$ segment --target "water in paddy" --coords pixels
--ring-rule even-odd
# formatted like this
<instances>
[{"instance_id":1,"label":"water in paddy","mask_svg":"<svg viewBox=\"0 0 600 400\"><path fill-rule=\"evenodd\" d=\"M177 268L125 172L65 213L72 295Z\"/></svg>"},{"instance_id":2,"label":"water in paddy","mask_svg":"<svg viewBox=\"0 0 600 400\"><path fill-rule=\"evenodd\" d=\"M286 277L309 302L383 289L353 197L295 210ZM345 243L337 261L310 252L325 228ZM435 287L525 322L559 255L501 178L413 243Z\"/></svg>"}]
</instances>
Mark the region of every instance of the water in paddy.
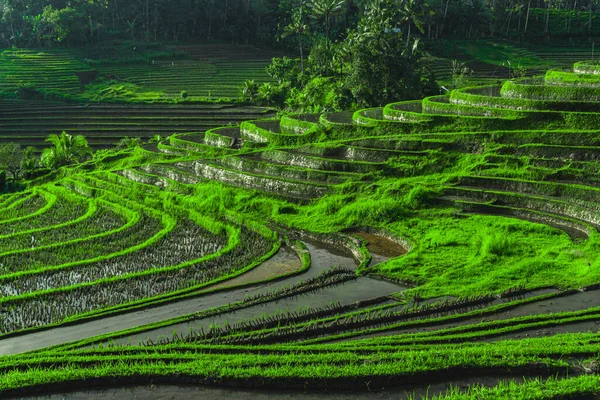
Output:
<instances>
[{"instance_id":1,"label":"water in paddy","mask_svg":"<svg viewBox=\"0 0 600 400\"><path fill-rule=\"evenodd\" d=\"M520 317L559 313L564 312L571 312L593 308L600 307L600 290L590 290L556 298L547 299L521 305L514 308L488 315L469 318L454 322L413 328L392 330L364 335L359 338L366 338L399 334L427 332L486 322L504 320ZM537 327L517 332L508 333L491 338L483 339L487 341L497 341L509 339L517 339L531 337L539 337L565 333L600 332L600 321L596 320L577 322L550 327L541 328ZM481 309L508 301L510 299L497 299L487 304L471 307L470 309ZM553 292L553 289L541 289L519 297L526 298ZM452 314L459 312L459 310L454 310Z\"/></svg>"},{"instance_id":2,"label":"water in paddy","mask_svg":"<svg viewBox=\"0 0 600 400\"><path fill-rule=\"evenodd\" d=\"M201 295L197 297L152 308L114 316L70 326L65 326L21 336L0 340L0 355L16 354L93 337L104 334L132 328L165 320L176 317L241 301L260 292L268 292L312 278L334 266L355 270L358 266L350 253L324 244L307 241L307 247L311 254L312 261L310 269L302 274L267 283ZM231 323L235 320L253 318L264 313L298 309L298 305L314 307L323 307L337 301L344 304L386 295L403 290L403 286L365 277L361 277L356 280L337 287L324 288L324 290L309 294L299 302L298 296L294 302L286 298L276 302L271 302L260 308L253 308L248 311L241 310L236 314L229 314L227 321ZM196 324L184 324L147 335L125 338L120 342L133 343L147 339L155 340L159 337L171 336L174 329L180 334L198 327L196 320ZM278 263L297 262L297 258L284 248L279 257L274 257L271 265L277 267ZM216 317L211 323L220 323Z\"/></svg>"},{"instance_id":3,"label":"water in paddy","mask_svg":"<svg viewBox=\"0 0 600 400\"><path fill-rule=\"evenodd\" d=\"M371 266L384 262L392 258L406 254L407 250L401 245L383 236L375 234L363 232L353 232L353 234L367 241L368 245L367 246L372 258L370 265Z\"/></svg>"},{"instance_id":4,"label":"water in paddy","mask_svg":"<svg viewBox=\"0 0 600 400\"><path fill-rule=\"evenodd\" d=\"M136 344L150 340L154 342L164 338L171 338L174 331L178 334L187 334L192 331L208 330L211 324L222 326L261 317L265 314L271 315L295 311L309 307L314 308L325 307L337 302L344 304L352 304L358 301L388 295L403 290L405 287L392 283L365 277L360 277L340 285L325 287L315 291L288 298L284 298L232 312L194 321L177 324L129 336L116 340L120 344ZM315 276L333 266L338 266L350 269L357 269L356 262L349 252L314 242L307 241L307 246L311 255L311 267L305 274L268 284L259 285L256 289L242 288L235 291L241 300L246 293L265 291L266 292Z\"/></svg>"},{"instance_id":5,"label":"water in paddy","mask_svg":"<svg viewBox=\"0 0 600 400\"><path fill-rule=\"evenodd\" d=\"M463 390L472 385L477 384L490 387L510 379L491 376L484 376L476 378L460 380L456 380L433 384L427 387L412 389L397 388L389 389L379 392L358 391L348 392L308 392L276 390L260 390L206 387L202 386L165 385L137 386L91 390L68 393L50 394L27 397L19 397L18 400L139 400L248 400L357 400L408 400L412 394L416 399L426 398L443 393L452 388L458 388ZM518 383L523 381L522 377L511 378Z\"/></svg>"},{"instance_id":6,"label":"water in paddy","mask_svg":"<svg viewBox=\"0 0 600 400\"><path fill-rule=\"evenodd\" d=\"M224 288L268 280L276 277L281 276L300 270L302 267L302 263L293 249L284 245L274 256L257 267L239 276L209 287L211 289Z\"/></svg>"}]
</instances>

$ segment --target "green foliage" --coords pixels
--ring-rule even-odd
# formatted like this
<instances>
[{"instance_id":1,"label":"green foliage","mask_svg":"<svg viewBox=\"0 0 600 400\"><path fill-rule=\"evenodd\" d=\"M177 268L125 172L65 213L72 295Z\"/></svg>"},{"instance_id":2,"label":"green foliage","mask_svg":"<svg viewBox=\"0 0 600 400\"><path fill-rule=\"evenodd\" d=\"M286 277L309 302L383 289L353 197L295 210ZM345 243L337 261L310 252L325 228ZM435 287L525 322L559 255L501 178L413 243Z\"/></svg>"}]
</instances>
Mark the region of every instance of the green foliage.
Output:
<instances>
[{"instance_id":1,"label":"green foliage","mask_svg":"<svg viewBox=\"0 0 600 400\"><path fill-rule=\"evenodd\" d=\"M481 243L479 253L480 256L484 258L488 256L498 257L510 254L514 245L511 240L508 236L501 234L498 233L494 234L488 234L480 237Z\"/></svg>"},{"instance_id":2,"label":"green foliage","mask_svg":"<svg viewBox=\"0 0 600 400\"><path fill-rule=\"evenodd\" d=\"M91 151L84 136L72 136L64 131L59 135L52 134L45 140L52 145L44 150L41 157L41 163L47 167L53 169L79 162L83 158L91 153Z\"/></svg>"},{"instance_id":3,"label":"green foliage","mask_svg":"<svg viewBox=\"0 0 600 400\"><path fill-rule=\"evenodd\" d=\"M351 95L344 82L337 81L332 78L317 77L310 80L302 90L292 89L286 102L289 109L298 112L320 113L330 111L335 111L344 109L351 105Z\"/></svg>"},{"instance_id":4,"label":"green foliage","mask_svg":"<svg viewBox=\"0 0 600 400\"><path fill-rule=\"evenodd\" d=\"M44 98L44 94L37 89L34 84L24 84L19 86L15 92L17 98L25 100L39 100Z\"/></svg>"},{"instance_id":5,"label":"green foliage","mask_svg":"<svg viewBox=\"0 0 600 400\"><path fill-rule=\"evenodd\" d=\"M434 189L418 185L411 188L409 192L404 196L403 201L410 209L417 210L432 205L433 201L438 198L440 194L439 190Z\"/></svg>"},{"instance_id":6,"label":"green foliage","mask_svg":"<svg viewBox=\"0 0 600 400\"><path fill-rule=\"evenodd\" d=\"M422 94L421 81L421 72L418 65L421 54L419 47L419 41L407 42L400 40L401 36L389 29L389 20L381 20L386 16L379 9L386 3L382 0L377 2L368 9L357 30L351 37L350 41L353 58L346 81L346 86L350 88L357 103L367 106L374 106L383 105L396 99L409 99L418 97Z\"/></svg>"},{"instance_id":7,"label":"green foliage","mask_svg":"<svg viewBox=\"0 0 600 400\"><path fill-rule=\"evenodd\" d=\"M242 100L251 102L251 103L255 102L258 95L259 86L253 79L244 81L240 90Z\"/></svg>"},{"instance_id":8,"label":"green foliage","mask_svg":"<svg viewBox=\"0 0 600 400\"><path fill-rule=\"evenodd\" d=\"M294 59L285 56L281 58L273 58L269 64L266 69L267 74L277 81L280 85L288 81L290 85L294 86L298 85L299 81L298 76L301 71L298 67L298 62Z\"/></svg>"},{"instance_id":9,"label":"green foliage","mask_svg":"<svg viewBox=\"0 0 600 400\"><path fill-rule=\"evenodd\" d=\"M117 148L122 149L131 149L133 148L142 146L142 140L138 137L133 138L131 137L126 137L122 139L121 139L117 145Z\"/></svg>"},{"instance_id":10,"label":"green foliage","mask_svg":"<svg viewBox=\"0 0 600 400\"><path fill-rule=\"evenodd\" d=\"M29 157L31 157L31 150L29 150L27 154L18 143L5 143L0 145L0 168L4 173L9 172L13 180L19 180L24 164Z\"/></svg>"},{"instance_id":11,"label":"green foliage","mask_svg":"<svg viewBox=\"0 0 600 400\"><path fill-rule=\"evenodd\" d=\"M151 144L158 144L167 143L169 140L169 138L166 138L161 136L157 134L158 135L154 135L151 139L150 137L149 142Z\"/></svg>"},{"instance_id":12,"label":"green foliage","mask_svg":"<svg viewBox=\"0 0 600 400\"><path fill-rule=\"evenodd\" d=\"M456 60L452 60L451 69L451 73L452 87L457 88L463 86L468 80L468 78L473 72L469 67L462 63Z\"/></svg>"}]
</instances>

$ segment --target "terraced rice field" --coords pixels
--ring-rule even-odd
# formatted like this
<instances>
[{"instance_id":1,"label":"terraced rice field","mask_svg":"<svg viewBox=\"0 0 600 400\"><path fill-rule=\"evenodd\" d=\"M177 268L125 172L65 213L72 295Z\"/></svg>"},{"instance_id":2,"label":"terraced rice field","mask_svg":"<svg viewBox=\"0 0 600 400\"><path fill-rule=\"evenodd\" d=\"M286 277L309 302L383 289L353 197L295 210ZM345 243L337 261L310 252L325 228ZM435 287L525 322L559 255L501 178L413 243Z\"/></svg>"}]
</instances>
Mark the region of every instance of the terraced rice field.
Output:
<instances>
[{"instance_id":1,"label":"terraced rice field","mask_svg":"<svg viewBox=\"0 0 600 400\"><path fill-rule=\"evenodd\" d=\"M29 85L42 90L49 90L72 94L77 94L81 88L75 72L90 70L88 66L67 52L55 51L11 50L5 50L0 53L0 91L8 93L13 92L23 85Z\"/></svg>"},{"instance_id":2,"label":"terraced rice field","mask_svg":"<svg viewBox=\"0 0 600 400\"><path fill-rule=\"evenodd\" d=\"M271 111L265 108L248 106L237 106L229 104L150 105L140 104L136 105L120 104L91 104L63 103L42 101L0 100L0 139L41 148L49 134L58 134L64 130L74 135L78 134L86 136L92 148L104 148L113 147L122 137L139 137L146 140L156 135L167 136L179 132L194 132L201 133L209 129L226 124L240 123L249 118L257 118L270 115Z\"/></svg>"},{"instance_id":3,"label":"terraced rice field","mask_svg":"<svg viewBox=\"0 0 600 400\"><path fill-rule=\"evenodd\" d=\"M0 53L0 91L5 96L13 96L16 90L24 86L37 90L43 96L62 99L66 97L80 102L92 101L129 102L165 102L182 101L181 92L185 90L187 101L196 100L233 100L239 98L240 94L239 90L245 80L254 79L258 84L272 81L265 70L272 58L281 54L258 49L252 46L236 46L225 44L218 45L183 46L165 50L172 50L177 57L138 61L129 63L89 60L82 54L75 52L52 50L5 50ZM97 80L82 87L76 72L94 72L98 74ZM93 55L101 58L101 53Z\"/></svg>"},{"instance_id":4,"label":"terraced rice field","mask_svg":"<svg viewBox=\"0 0 600 400\"><path fill-rule=\"evenodd\" d=\"M449 94L347 113L247 120L238 125L170 136L169 143L136 150L116 166L105 163L87 171L65 170L64 178L0 197L0 353L0 394L18 396L99 386L200 384L220 387L305 390L365 393L380 390L425 392L432 383L443 398L582 398L599 394L600 264L599 258L600 194L597 162L600 157L600 68L596 62L580 62L569 72L548 71L544 76L456 90ZM455 382L462 382L457 394L444 390Z\"/></svg>"},{"instance_id":5,"label":"terraced rice field","mask_svg":"<svg viewBox=\"0 0 600 400\"><path fill-rule=\"evenodd\" d=\"M426 59L426 65L434 72L437 79L445 82L450 80L452 73L452 61L456 60L464 64L472 70L472 74L467 78L473 83L512 78L515 73L514 68L523 67L527 76L536 76L542 74L548 69L569 69L577 61L598 58L598 53L595 54L591 43L556 43L545 45L529 45L517 42L484 40L471 41L459 40L448 40L446 44L441 46L433 42L434 48L432 56Z\"/></svg>"},{"instance_id":6,"label":"terraced rice field","mask_svg":"<svg viewBox=\"0 0 600 400\"><path fill-rule=\"evenodd\" d=\"M183 58L161 59L153 63L139 62L131 64L104 64L88 66L80 55L66 51L5 50L0 53L0 91L3 95L0 105L0 139L41 148L48 134L58 134L64 130L74 135L85 135L94 149L113 147L123 137L137 137L147 140L155 135L168 136L174 133L189 132L201 133L209 129L228 124L238 124L246 120L270 116L273 112L265 108L237 106L231 100L239 97L239 89L245 79L254 79L259 83L271 80L264 70L275 54L249 46L208 45L180 47L176 51L187 56ZM98 82L81 87L77 72L96 71L100 74ZM15 92L24 87L35 90L41 98L34 100L15 100ZM183 101L179 94L184 90L188 93L187 101L182 104L173 103ZM199 99L223 102L217 103L198 102Z\"/></svg>"},{"instance_id":7,"label":"terraced rice field","mask_svg":"<svg viewBox=\"0 0 600 400\"><path fill-rule=\"evenodd\" d=\"M188 95L215 99L222 98L238 98L240 94L240 88L245 80L252 79L259 83L272 81L265 71L275 53L259 50L252 46L208 45L204 46L180 46L175 49L190 56L186 59L176 59L154 60L150 63L142 63L99 66L98 70L103 74L125 82L133 83L138 86L144 91L161 92L168 96L178 97L184 89Z\"/></svg>"}]
</instances>

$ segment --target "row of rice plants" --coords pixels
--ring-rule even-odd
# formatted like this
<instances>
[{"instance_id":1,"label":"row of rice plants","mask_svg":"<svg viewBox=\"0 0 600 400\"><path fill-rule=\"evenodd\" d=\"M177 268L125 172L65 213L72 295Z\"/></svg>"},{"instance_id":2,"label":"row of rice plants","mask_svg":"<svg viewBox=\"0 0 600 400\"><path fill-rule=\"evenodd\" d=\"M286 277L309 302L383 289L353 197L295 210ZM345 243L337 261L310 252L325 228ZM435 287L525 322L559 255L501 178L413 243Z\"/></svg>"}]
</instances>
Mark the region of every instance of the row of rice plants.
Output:
<instances>
[{"instance_id":1,"label":"row of rice plants","mask_svg":"<svg viewBox=\"0 0 600 400\"><path fill-rule=\"evenodd\" d=\"M32 84L36 87L48 89L55 89L68 92L75 93L79 91L79 81L73 71L79 71L88 70L89 68L72 57L64 53L54 52L40 52L33 50L4 50L0 55L0 65L2 65L0 75L3 83L0 87L0 90L8 92L13 91L23 84Z\"/></svg>"},{"instance_id":2,"label":"row of rice plants","mask_svg":"<svg viewBox=\"0 0 600 400\"><path fill-rule=\"evenodd\" d=\"M113 145L121 137L139 137L148 138L156 134L168 136L176 132L195 132L203 131L219 126L261 116L269 110L263 108L222 106L218 108L203 104L190 107L183 105L179 108L174 108L167 105L161 106L126 106L114 104L100 105L95 104L88 107L70 104L57 107L55 103L42 103L42 106L26 106L27 103L3 101L0 113L0 135L7 140L17 141L23 144L42 147L48 134L61 132L65 130L72 134L82 134L87 136L92 147ZM11 107L12 102L16 105Z\"/></svg>"},{"instance_id":3,"label":"row of rice plants","mask_svg":"<svg viewBox=\"0 0 600 400\"><path fill-rule=\"evenodd\" d=\"M47 192L39 191L34 191L26 196L21 198L4 208L0 216L0 233L3 226L6 230L11 229L7 226L21 220L31 219L48 211L53 208L56 202L56 196L53 195Z\"/></svg>"},{"instance_id":4,"label":"row of rice plants","mask_svg":"<svg viewBox=\"0 0 600 400\"><path fill-rule=\"evenodd\" d=\"M474 341L484 341L493 340L517 333L534 332L555 327L590 323L589 327L595 325L600 319L600 308L597 307L579 311L528 316L462 325L455 327L430 330L418 333L403 333L383 338L380 344L399 346L410 346L436 344L464 343ZM335 339L335 336L327 339Z\"/></svg>"},{"instance_id":5,"label":"row of rice plants","mask_svg":"<svg viewBox=\"0 0 600 400\"><path fill-rule=\"evenodd\" d=\"M252 322L231 327L220 331L217 339L211 337L209 332L205 337L198 337L195 341L207 341L228 344L248 344L275 343L296 340L304 340L314 337L324 336L346 332L354 332L371 328L395 324L401 321L419 321L437 317L463 313L478 309L493 301L493 295L466 299L449 300L412 306L394 304L377 307L366 307L357 311L347 312L345 308L335 309L328 315L316 315L312 318L290 318L275 325L269 320L265 323Z\"/></svg>"},{"instance_id":6,"label":"row of rice plants","mask_svg":"<svg viewBox=\"0 0 600 400\"><path fill-rule=\"evenodd\" d=\"M64 286L58 289L14 298L2 302L4 312L0 313L0 332L5 333L59 323L67 319L72 320L86 313L110 308L142 300L146 300L191 289L236 272L248 265L254 260L267 253L271 246L270 242L262 236L243 227L235 236L230 236L228 245L217 252L198 259L161 269L151 268L135 275L114 276L97 281L73 286Z\"/></svg>"},{"instance_id":7,"label":"row of rice plants","mask_svg":"<svg viewBox=\"0 0 600 400\"><path fill-rule=\"evenodd\" d=\"M88 260L122 251L145 242L162 230L161 221L153 216L131 212L125 213L117 207L112 208L118 212L109 212L95 218L91 222L96 222L100 225L92 226L86 224L89 228L89 236L79 235L77 231L66 234L75 238L62 242L57 242L43 246L34 246L24 249L11 251L0 255L0 265L2 265L2 275L13 274L23 271L37 271L49 268L55 269ZM72 227L68 230L76 229L79 227ZM101 219L102 216L111 218ZM127 221L122 221L124 216Z\"/></svg>"},{"instance_id":8,"label":"row of rice plants","mask_svg":"<svg viewBox=\"0 0 600 400\"><path fill-rule=\"evenodd\" d=\"M501 300L468 305L464 307L460 307L460 301L456 301L457 307L445 307L443 303L433 304L429 307L423 308L416 307L413 314L410 308L399 312L388 321L384 320L382 324L367 325L344 331L329 333L324 336L306 340L302 343L322 343L339 341L343 340L350 344L355 339L368 340L361 337L380 337L394 336L400 333L405 333L427 331L435 331L437 326L464 326L471 325L501 313L506 313L512 310L576 293L576 291L559 291L545 294L523 298ZM335 318L330 318L328 322L335 322Z\"/></svg>"},{"instance_id":9,"label":"row of rice plants","mask_svg":"<svg viewBox=\"0 0 600 400\"><path fill-rule=\"evenodd\" d=\"M59 270L45 271L31 276L22 276L17 279L3 284L0 293L5 296L18 296L24 294L99 281L111 277L132 275L147 271L156 271L203 258L207 255L216 253L226 245L226 237L219 235L214 235L187 219L180 219L173 230L153 244L133 252L122 255L113 256L107 259L78 265L78 268L64 268ZM139 226L138 229L147 229L149 226Z\"/></svg>"},{"instance_id":10,"label":"row of rice plants","mask_svg":"<svg viewBox=\"0 0 600 400\"><path fill-rule=\"evenodd\" d=\"M248 347L228 347L225 354L209 354L210 350L204 347L190 347L185 349L166 346L156 347L163 350L164 354L156 354L137 348L123 349L121 354L110 351L106 354L89 354L81 351L68 353L73 361L69 364L67 355L56 354L57 367L53 370L48 355L37 355L8 368L0 383L0 390L7 394L9 390L19 388L26 382L31 389L52 389L52 382L61 381L75 382L82 386L92 379L96 382L115 382L115 375L123 377L117 381L122 384L134 384L148 381L159 382L193 382L197 384L227 384L239 387L252 386L279 388L349 388L365 390L377 388L430 382L450 374L455 377L470 377L497 372L519 375L566 373L571 365L563 359L555 360L545 355L557 349L556 345L539 350L534 355L507 344L488 349L476 347L444 349L445 357L440 357L440 349L389 350L364 352L360 350L340 352L333 347L327 352L312 353L301 349L282 348L276 354L248 352ZM34 367L25 369L19 367L27 362ZM589 345L589 349L597 349L598 345Z\"/></svg>"},{"instance_id":11,"label":"row of rice plants","mask_svg":"<svg viewBox=\"0 0 600 400\"><path fill-rule=\"evenodd\" d=\"M16 193L9 193L1 195L0 196L0 209L2 209L6 207L20 198L26 194L22 192L18 192Z\"/></svg>"},{"instance_id":12,"label":"row of rice plants","mask_svg":"<svg viewBox=\"0 0 600 400\"><path fill-rule=\"evenodd\" d=\"M39 296L47 297L67 291L70 299L76 299L78 295L72 294L78 290L94 292L79 296L83 304L78 303L77 313L101 309L107 306L114 306L148 297L161 295L195 286L235 272L266 251L270 242L260 235L252 234L255 240L248 240L240 244L238 235L229 229L230 239L226 249L222 249L223 242L219 243L219 239L188 220L180 217L180 223L171 233L152 245L143 248L124 256L108 258L103 262L87 265L85 269L51 271L47 268L41 270L35 275L25 277L21 275L9 284L13 290L14 301L9 298L4 299L8 308L15 301L21 307L32 301L36 302ZM67 186L83 194L95 196L99 195L112 201L120 200L129 208L140 209L139 201L144 202L148 195L154 194L153 188L140 186L145 190L133 193L122 186L95 178L88 178L86 182L105 187L105 189L89 187L79 181L66 182ZM120 290L102 290L95 287L104 285L128 280L135 281L140 288L134 294L126 290L121 297L113 295ZM71 315L74 305L60 301L63 308L57 315ZM136 202L123 199L117 192L124 192ZM39 320L32 325L21 321L20 329L39 324ZM104 299L99 306L92 306L87 301L98 303L98 297ZM232 257L226 262L215 262L224 258ZM38 291L31 295L23 296L28 291ZM51 321L56 322L61 318L56 317ZM20 285L21 289L14 289L15 285ZM210 268L199 268L200 264ZM112 175L113 181L119 175ZM167 274L168 279L160 277ZM104 178L112 176L104 174Z\"/></svg>"},{"instance_id":13,"label":"row of rice plants","mask_svg":"<svg viewBox=\"0 0 600 400\"><path fill-rule=\"evenodd\" d=\"M314 277L305 280L301 280L291 285L287 285L270 291L257 293L252 296L247 296L242 302L226 306L216 310L198 314L195 319L204 319L213 316L230 312L234 312L239 309L274 301L284 298L292 297L307 293L318 292L321 288L342 284L350 280L356 279L356 274L350 270L338 267L334 267L325 271ZM173 341L192 341L197 342L205 340L212 342L210 343L218 342L220 337L229 335L230 331L241 326L256 326L254 321L249 321L234 325L219 326L211 325L208 331L201 330L197 332L191 331L186 335L175 335L171 338L162 338L159 343L164 344ZM319 313L329 312L340 306L333 306L318 310ZM270 324L281 323L275 318L267 318ZM310 312L301 312L301 317L306 318ZM150 340L145 345L153 345L154 343Z\"/></svg>"},{"instance_id":14,"label":"row of rice plants","mask_svg":"<svg viewBox=\"0 0 600 400\"><path fill-rule=\"evenodd\" d=\"M31 221L23 221L15 223L12 227L12 233L0 235L0 254L11 251L27 248L32 248L42 246L56 242L65 233L70 232L73 234L72 238L80 237L78 233L67 227L85 226L86 220L99 212L97 202L77 196L72 195L68 197L61 196L56 205L51 211L42 215L36 219L35 224Z\"/></svg>"},{"instance_id":15,"label":"row of rice plants","mask_svg":"<svg viewBox=\"0 0 600 400\"><path fill-rule=\"evenodd\" d=\"M118 77L122 80L136 84L149 90L160 90L169 95L178 95L183 89L190 95L217 98L237 98L239 94L239 88L244 80L254 79L260 82L269 82L273 80L264 72L269 61L243 62L220 62L185 60L177 60L173 61L158 61L153 64L136 64L113 66L101 66L100 71L105 74Z\"/></svg>"}]
</instances>

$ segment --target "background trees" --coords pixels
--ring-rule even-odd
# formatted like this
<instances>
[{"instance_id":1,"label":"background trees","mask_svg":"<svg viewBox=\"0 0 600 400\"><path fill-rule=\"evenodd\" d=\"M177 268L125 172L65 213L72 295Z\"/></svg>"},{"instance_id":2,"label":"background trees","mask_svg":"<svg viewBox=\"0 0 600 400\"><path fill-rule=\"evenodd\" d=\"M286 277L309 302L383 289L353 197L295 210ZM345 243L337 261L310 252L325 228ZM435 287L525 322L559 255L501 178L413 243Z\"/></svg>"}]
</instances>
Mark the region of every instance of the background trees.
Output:
<instances>
[{"instance_id":1,"label":"background trees","mask_svg":"<svg viewBox=\"0 0 600 400\"><path fill-rule=\"evenodd\" d=\"M20 178L22 163L25 157L25 151L21 147L21 146L15 143L7 143L0 145L0 170L3 170L9 173L12 178L16 180Z\"/></svg>"},{"instance_id":2,"label":"background trees","mask_svg":"<svg viewBox=\"0 0 600 400\"><path fill-rule=\"evenodd\" d=\"M334 15L339 15L339 21L344 18L343 12L353 3L339 0L323 2L318 9L314 0L308 4L312 19L308 20L300 31L296 15L285 29L284 39L290 37L307 37L309 56L305 63L302 57L299 62L288 58L275 58L267 72L280 83L273 91L284 94L277 96L259 96L265 103L268 98L278 99L281 103L271 104L282 106L284 100L288 109L303 112L320 112L367 106L377 106L394 100L421 97L426 90L431 91L431 82L422 80L423 70L420 60L423 54L420 42L408 36L409 26L416 26L421 32L423 16L429 12L424 2L417 0L370 0L360 2L360 11L351 14L359 17L358 21L349 23L346 31L342 32L339 27L330 31L325 20L335 21Z\"/></svg>"},{"instance_id":3,"label":"background trees","mask_svg":"<svg viewBox=\"0 0 600 400\"><path fill-rule=\"evenodd\" d=\"M323 34L325 49L341 34L356 27L362 11L369 6L371 0L124 0L0 0L0 40L5 45L34 46L91 44L107 39L124 38L142 42L211 40L216 38L242 44L250 43L275 46L284 28L294 23L294 14L303 9L305 24L307 16L312 15L311 32ZM491 35L515 38L545 38L548 34L565 37L599 35L600 0L395 0L394 4L401 12L403 20L398 26L402 31L404 39L408 41L416 29L423 30L428 38L463 36ZM294 48L298 48L298 40L295 36Z\"/></svg>"},{"instance_id":4,"label":"background trees","mask_svg":"<svg viewBox=\"0 0 600 400\"><path fill-rule=\"evenodd\" d=\"M8 178L14 181L21 179L25 175L36 168L38 160L35 154L35 149L32 147L28 147L24 149L18 144L9 142L7 143L0 144L0 171L5 171Z\"/></svg>"}]
</instances>

